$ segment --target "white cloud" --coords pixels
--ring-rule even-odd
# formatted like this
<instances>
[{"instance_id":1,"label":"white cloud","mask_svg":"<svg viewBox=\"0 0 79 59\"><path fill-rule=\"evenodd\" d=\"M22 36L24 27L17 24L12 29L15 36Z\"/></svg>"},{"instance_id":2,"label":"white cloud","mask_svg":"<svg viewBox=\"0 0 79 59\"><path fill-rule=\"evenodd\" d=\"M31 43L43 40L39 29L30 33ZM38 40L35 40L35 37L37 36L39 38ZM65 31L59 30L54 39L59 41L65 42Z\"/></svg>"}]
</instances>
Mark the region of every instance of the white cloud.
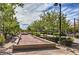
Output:
<instances>
[{"instance_id":1,"label":"white cloud","mask_svg":"<svg viewBox=\"0 0 79 59\"><path fill-rule=\"evenodd\" d=\"M79 12L79 9L75 9L73 10L71 11L73 12Z\"/></svg>"},{"instance_id":2,"label":"white cloud","mask_svg":"<svg viewBox=\"0 0 79 59\"><path fill-rule=\"evenodd\" d=\"M79 13L79 9L75 9L71 10L71 12L67 12L70 14L77 13Z\"/></svg>"},{"instance_id":3,"label":"white cloud","mask_svg":"<svg viewBox=\"0 0 79 59\"><path fill-rule=\"evenodd\" d=\"M28 3L29 4L24 4L24 7L23 8L19 7L16 8L17 13L16 14L18 21L22 23L30 24L35 20L39 19L40 18L39 15L42 14L41 10L43 10L47 8L52 5L54 4L48 4L50 3L46 4L42 3L37 4L37 3L30 4ZM38 11L40 12L37 12Z\"/></svg>"},{"instance_id":4,"label":"white cloud","mask_svg":"<svg viewBox=\"0 0 79 59\"><path fill-rule=\"evenodd\" d=\"M67 8L69 9L63 11L64 14L67 14L73 10L71 8Z\"/></svg>"},{"instance_id":5,"label":"white cloud","mask_svg":"<svg viewBox=\"0 0 79 59\"><path fill-rule=\"evenodd\" d=\"M68 7L63 7L62 10L62 12L68 9Z\"/></svg>"},{"instance_id":6,"label":"white cloud","mask_svg":"<svg viewBox=\"0 0 79 59\"><path fill-rule=\"evenodd\" d=\"M17 13L16 14L18 21L23 24L23 23L26 24L30 24L34 21L40 18L39 15L43 13L41 12L51 6L54 7L53 4L54 3L28 3L23 5L25 6L23 8L19 7L16 8ZM79 18L77 17L79 17L78 13L79 14L78 10L79 12L79 9L74 9L66 7L62 7L62 12L65 14L67 14L67 19ZM59 11L58 8L57 6L57 8L53 8L50 10L49 11L56 9L58 9L55 11Z\"/></svg>"},{"instance_id":7,"label":"white cloud","mask_svg":"<svg viewBox=\"0 0 79 59\"><path fill-rule=\"evenodd\" d=\"M72 13L74 14L68 14L67 17L72 17L78 15L77 13Z\"/></svg>"}]
</instances>

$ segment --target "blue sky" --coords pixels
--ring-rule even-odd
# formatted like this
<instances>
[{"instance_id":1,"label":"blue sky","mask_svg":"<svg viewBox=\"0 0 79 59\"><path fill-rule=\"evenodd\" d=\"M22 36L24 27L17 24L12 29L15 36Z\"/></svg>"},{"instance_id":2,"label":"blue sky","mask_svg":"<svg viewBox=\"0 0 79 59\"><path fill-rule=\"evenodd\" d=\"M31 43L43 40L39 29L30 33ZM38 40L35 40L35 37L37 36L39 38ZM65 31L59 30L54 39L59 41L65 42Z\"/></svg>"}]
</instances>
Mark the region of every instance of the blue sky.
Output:
<instances>
[{"instance_id":1,"label":"blue sky","mask_svg":"<svg viewBox=\"0 0 79 59\"><path fill-rule=\"evenodd\" d=\"M21 7L18 7L15 10L17 13L16 12L17 20L18 20L18 22L20 22L20 26L22 29L26 29L29 24L31 24L33 21L38 20L40 17L39 16L40 16L40 14L42 14L45 9L46 12L49 11L50 12L50 11L53 11L54 9L57 11L59 10L59 7L57 6L56 8L55 6L53 5L54 3L26 3L26 4L24 4L24 7L22 8ZM66 15L68 20L71 20L71 22L73 22L73 20L75 18L77 19L79 18L79 3L64 3L62 4L62 9L61 10L62 10L62 13L64 13ZM28 25L27 24L28 24Z\"/></svg>"}]
</instances>

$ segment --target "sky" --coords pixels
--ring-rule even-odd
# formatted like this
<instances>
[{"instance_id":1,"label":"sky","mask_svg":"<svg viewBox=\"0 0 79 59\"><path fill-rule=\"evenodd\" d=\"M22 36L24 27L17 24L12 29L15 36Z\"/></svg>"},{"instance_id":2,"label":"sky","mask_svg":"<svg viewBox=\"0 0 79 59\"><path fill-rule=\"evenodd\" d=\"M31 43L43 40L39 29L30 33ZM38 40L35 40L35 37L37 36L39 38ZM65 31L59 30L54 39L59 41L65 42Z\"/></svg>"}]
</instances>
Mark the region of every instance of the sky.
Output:
<instances>
[{"instance_id":1,"label":"sky","mask_svg":"<svg viewBox=\"0 0 79 59\"><path fill-rule=\"evenodd\" d=\"M18 23L19 21L20 27L20 28L25 29L29 26L27 25L30 25L33 21L38 20L41 18L39 16L44 12L42 11L49 12L55 10L58 12L59 10L59 6L54 6L54 3L27 3L25 4L24 4L23 8L21 7L17 7L15 10ZM62 13L64 13L67 17L67 19L71 21L72 24L74 18L78 19L79 17L79 3L62 3L61 5L61 9Z\"/></svg>"}]
</instances>

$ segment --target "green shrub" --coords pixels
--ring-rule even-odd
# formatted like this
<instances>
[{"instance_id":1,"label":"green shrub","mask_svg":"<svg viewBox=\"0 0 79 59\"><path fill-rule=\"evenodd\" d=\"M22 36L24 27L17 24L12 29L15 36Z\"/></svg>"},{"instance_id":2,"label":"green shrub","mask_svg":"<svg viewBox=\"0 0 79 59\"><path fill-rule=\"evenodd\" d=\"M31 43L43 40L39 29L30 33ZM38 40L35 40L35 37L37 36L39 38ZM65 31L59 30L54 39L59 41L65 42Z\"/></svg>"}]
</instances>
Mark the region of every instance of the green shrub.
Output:
<instances>
[{"instance_id":1,"label":"green shrub","mask_svg":"<svg viewBox=\"0 0 79 59\"><path fill-rule=\"evenodd\" d=\"M62 32L61 31L61 36L66 36L68 35L64 32ZM54 33L53 35L59 36L60 34L60 33Z\"/></svg>"},{"instance_id":2,"label":"green shrub","mask_svg":"<svg viewBox=\"0 0 79 59\"><path fill-rule=\"evenodd\" d=\"M36 35L36 32L32 32L32 35Z\"/></svg>"},{"instance_id":3,"label":"green shrub","mask_svg":"<svg viewBox=\"0 0 79 59\"><path fill-rule=\"evenodd\" d=\"M56 43L58 43L59 39L58 35L57 37L52 37L51 40L52 41Z\"/></svg>"},{"instance_id":4,"label":"green shrub","mask_svg":"<svg viewBox=\"0 0 79 59\"><path fill-rule=\"evenodd\" d=\"M45 39L52 41L56 43L58 43L59 39L59 36L54 36L56 35L51 36L47 36L47 34L44 34L43 37Z\"/></svg>"},{"instance_id":5,"label":"green shrub","mask_svg":"<svg viewBox=\"0 0 79 59\"><path fill-rule=\"evenodd\" d=\"M60 43L63 45L67 46L71 46L73 42L73 39L69 37L61 37Z\"/></svg>"},{"instance_id":6,"label":"green shrub","mask_svg":"<svg viewBox=\"0 0 79 59\"><path fill-rule=\"evenodd\" d=\"M53 33L53 35L58 36L59 36L59 33Z\"/></svg>"},{"instance_id":7,"label":"green shrub","mask_svg":"<svg viewBox=\"0 0 79 59\"><path fill-rule=\"evenodd\" d=\"M77 38L79 38L79 33L76 33L75 36Z\"/></svg>"},{"instance_id":8,"label":"green shrub","mask_svg":"<svg viewBox=\"0 0 79 59\"><path fill-rule=\"evenodd\" d=\"M32 32L32 35L38 36L38 37L42 34L39 32Z\"/></svg>"},{"instance_id":9,"label":"green shrub","mask_svg":"<svg viewBox=\"0 0 79 59\"><path fill-rule=\"evenodd\" d=\"M40 35L40 32L36 32L36 36L40 37L41 33Z\"/></svg>"},{"instance_id":10,"label":"green shrub","mask_svg":"<svg viewBox=\"0 0 79 59\"><path fill-rule=\"evenodd\" d=\"M0 35L0 45L2 45L5 41L5 39L3 35Z\"/></svg>"},{"instance_id":11,"label":"green shrub","mask_svg":"<svg viewBox=\"0 0 79 59\"><path fill-rule=\"evenodd\" d=\"M61 36L60 44L63 45L67 46L71 46L73 42L73 39L69 37L63 36ZM54 37L50 38L50 41L52 41L56 43L60 42L59 41L59 36Z\"/></svg>"}]
</instances>

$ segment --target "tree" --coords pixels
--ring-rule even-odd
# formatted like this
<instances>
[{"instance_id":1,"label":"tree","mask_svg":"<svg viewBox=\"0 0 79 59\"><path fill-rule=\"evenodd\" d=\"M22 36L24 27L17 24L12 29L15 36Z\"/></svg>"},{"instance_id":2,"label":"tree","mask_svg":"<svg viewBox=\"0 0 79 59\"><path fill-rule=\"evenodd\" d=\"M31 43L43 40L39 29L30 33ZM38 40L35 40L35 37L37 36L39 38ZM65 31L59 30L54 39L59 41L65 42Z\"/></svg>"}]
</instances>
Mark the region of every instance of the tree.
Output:
<instances>
[{"instance_id":1,"label":"tree","mask_svg":"<svg viewBox=\"0 0 79 59\"><path fill-rule=\"evenodd\" d=\"M52 12L49 12L42 14L40 20L35 21L27 28L29 28L28 31L30 28L30 31L35 32L42 32L46 33L46 34L50 32L51 33L58 33L59 29L59 14L56 12L50 11ZM66 20L66 17L63 13L61 16L61 21L62 19L61 24L62 22L61 28L62 26L62 31L68 31L68 29L70 26L69 21Z\"/></svg>"},{"instance_id":2,"label":"tree","mask_svg":"<svg viewBox=\"0 0 79 59\"><path fill-rule=\"evenodd\" d=\"M19 23L17 21L16 17L14 17L15 13L14 10L17 6L18 5L20 4L11 4L5 3L1 3L0 6L0 32L3 32L4 37L5 35L5 40L7 38L7 34L12 35L18 34L16 33L19 32L20 28L19 27Z\"/></svg>"},{"instance_id":3,"label":"tree","mask_svg":"<svg viewBox=\"0 0 79 59\"><path fill-rule=\"evenodd\" d=\"M76 32L78 32L79 34L79 18L76 23Z\"/></svg>"}]
</instances>

